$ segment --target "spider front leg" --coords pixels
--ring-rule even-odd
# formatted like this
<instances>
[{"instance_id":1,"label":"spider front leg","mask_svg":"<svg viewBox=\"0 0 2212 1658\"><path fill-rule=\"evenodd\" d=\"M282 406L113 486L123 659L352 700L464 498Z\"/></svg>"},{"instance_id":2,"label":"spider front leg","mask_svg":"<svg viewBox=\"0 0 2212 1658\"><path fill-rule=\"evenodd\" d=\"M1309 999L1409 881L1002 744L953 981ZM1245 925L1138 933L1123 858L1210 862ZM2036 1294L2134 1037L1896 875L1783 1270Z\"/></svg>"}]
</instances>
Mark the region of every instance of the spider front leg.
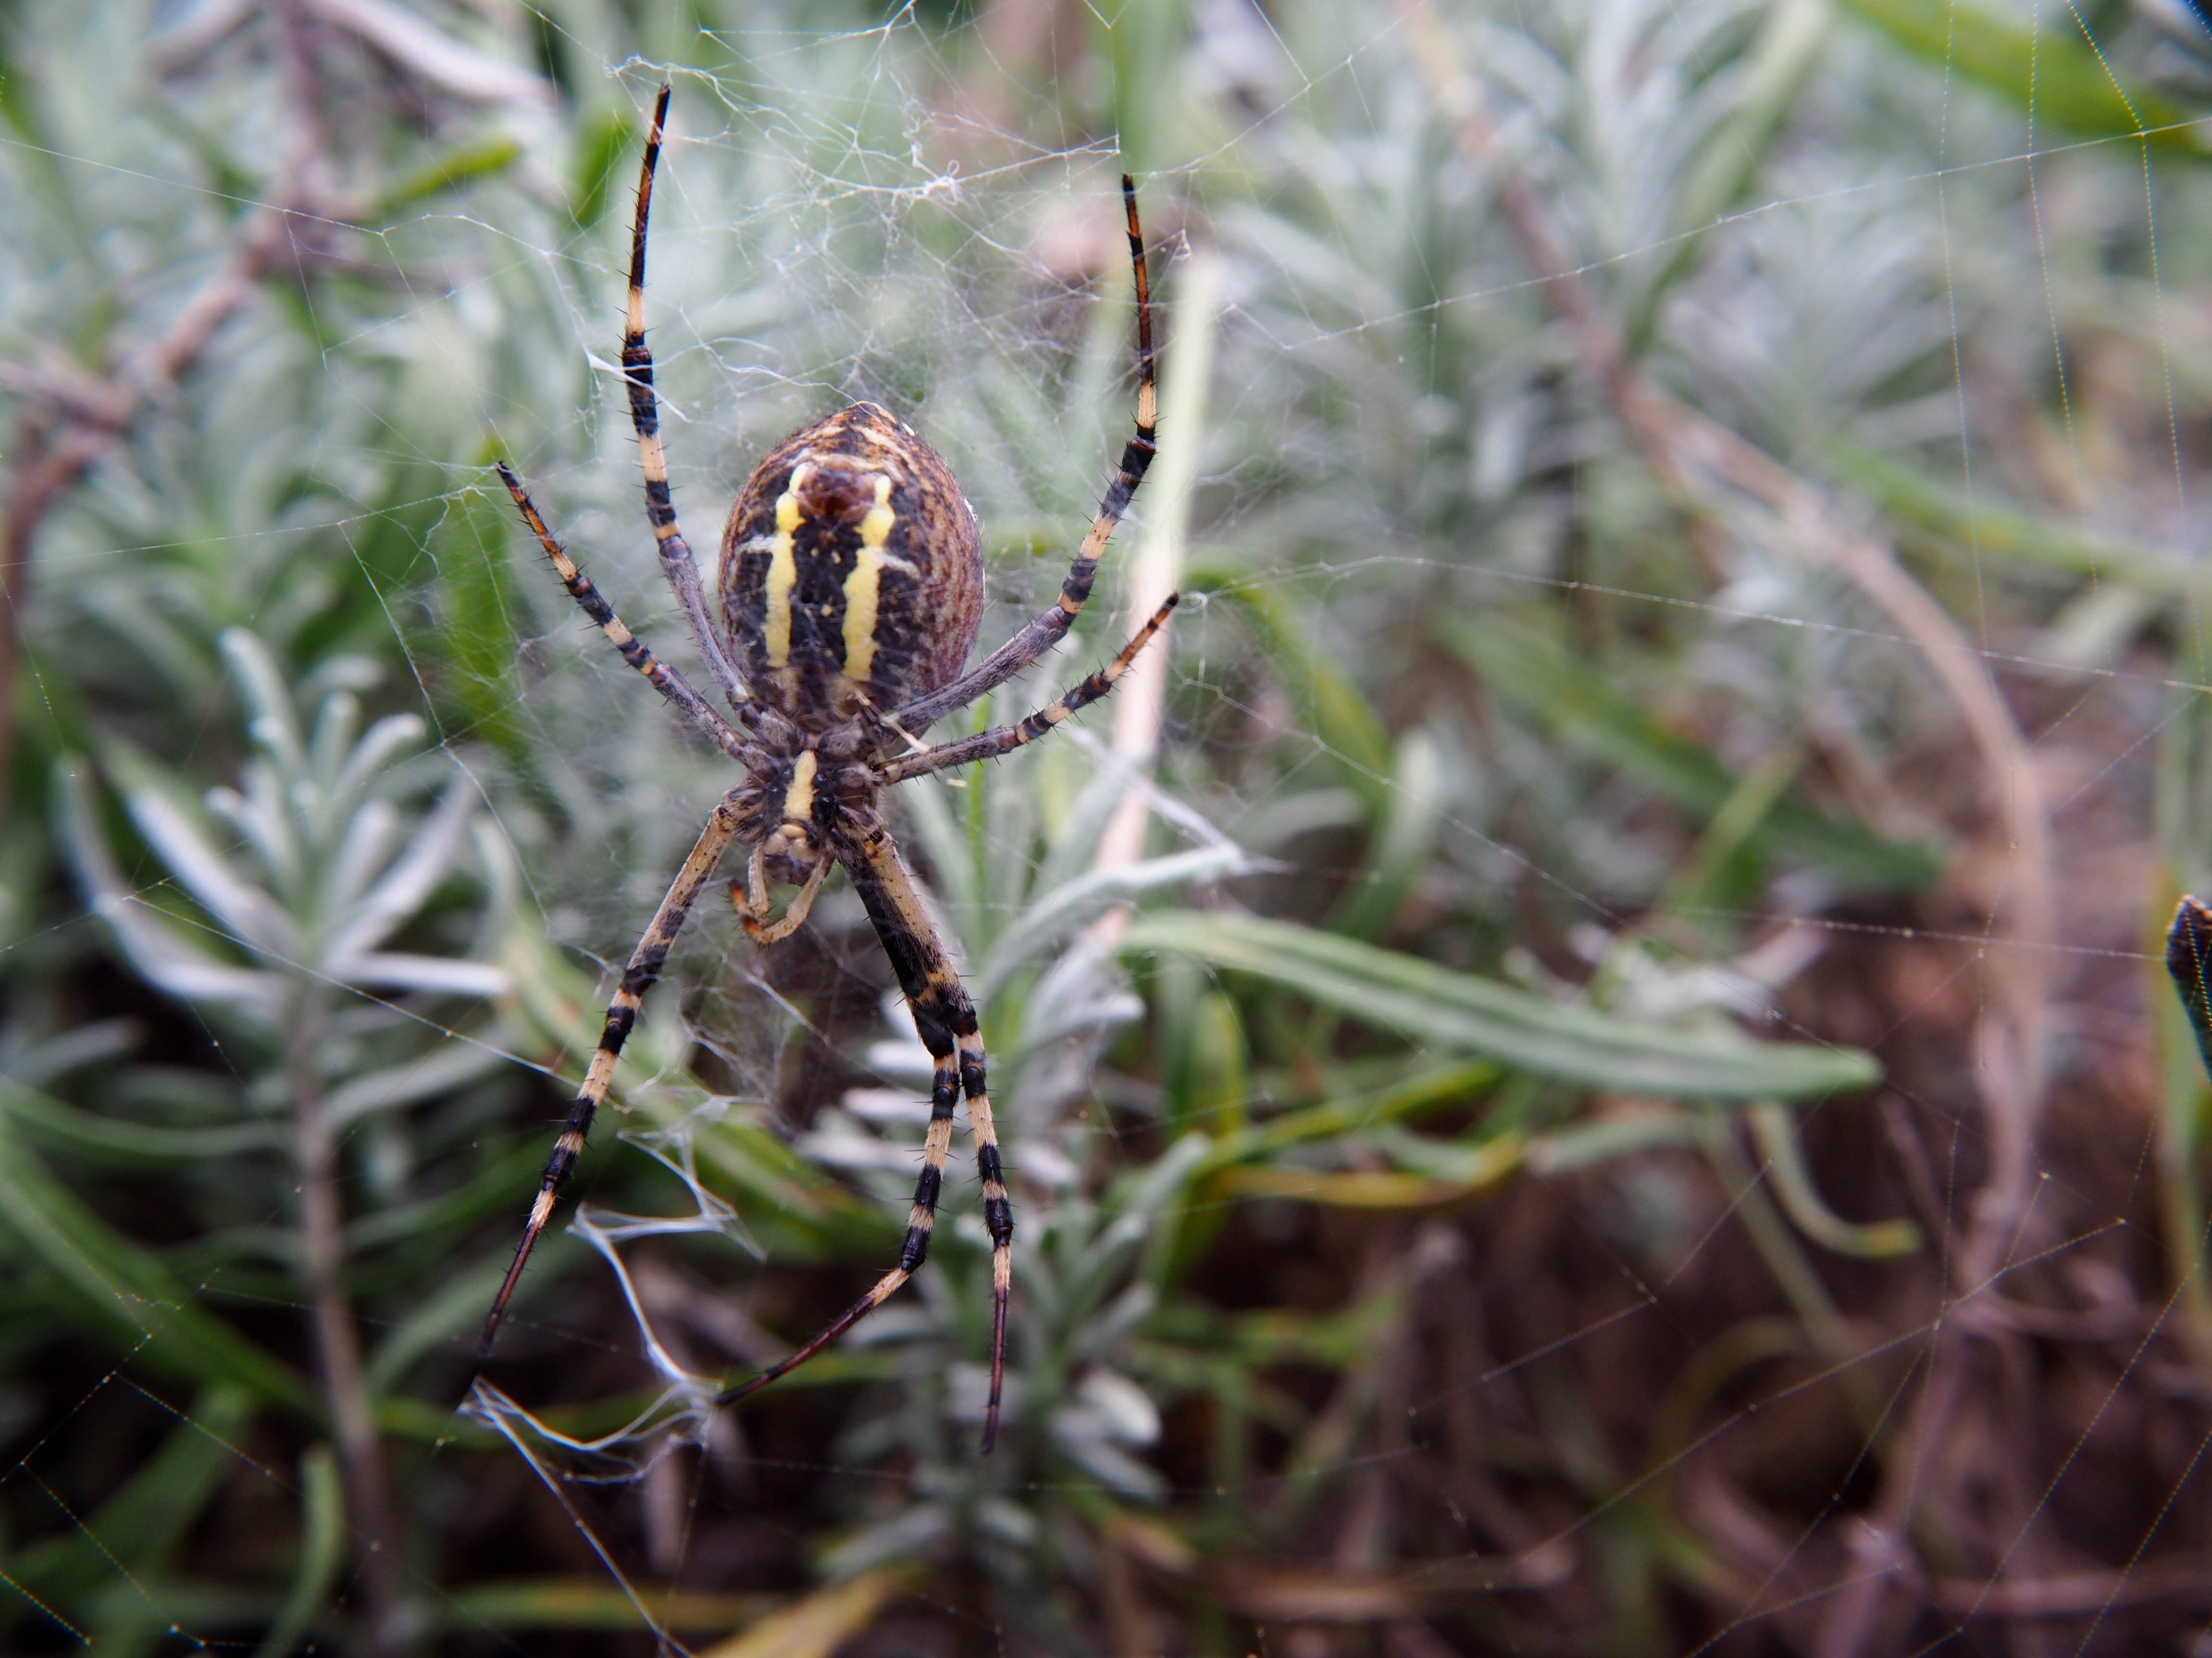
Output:
<instances>
[{"instance_id":1,"label":"spider front leg","mask_svg":"<svg viewBox=\"0 0 2212 1658\"><path fill-rule=\"evenodd\" d=\"M1089 530L1079 549L1057 600L978 666L945 686L894 712L894 726L921 731L938 718L974 701L1041 659L1065 636L1088 602L1108 541L1127 510L1157 451L1158 401L1148 274L1133 179L1125 173L1121 179L1127 244L1133 269L1139 339L1139 377L1137 420Z\"/></svg>"},{"instance_id":2,"label":"spider front leg","mask_svg":"<svg viewBox=\"0 0 2212 1658\"><path fill-rule=\"evenodd\" d=\"M1147 644L1158 634L1179 604L1180 594L1171 593L1109 664L1072 688L1060 697L1012 725L998 727L886 762L878 768L877 781L883 786L1004 754L1047 735L1067 717L1107 695Z\"/></svg>"},{"instance_id":3,"label":"spider front leg","mask_svg":"<svg viewBox=\"0 0 2212 1658\"><path fill-rule=\"evenodd\" d=\"M665 82L659 89L641 162L632 236L632 254L621 359L643 477L647 518L657 541L660 563L712 677L742 719L756 706L750 692L728 659L708 614L694 554L681 531L670 489L665 449L660 437L653 355L646 341L644 296L651 204L657 167L664 139L672 87Z\"/></svg>"},{"instance_id":4,"label":"spider front leg","mask_svg":"<svg viewBox=\"0 0 2212 1658\"><path fill-rule=\"evenodd\" d=\"M591 1123L611 1087L618 1058L647 989L654 983L695 901L740 829L739 790L732 790L721 799L633 954L606 1012L603 1032L563 1130L542 1175L540 1187L514 1259L485 1323L480 1340L480 1353L488 1357L508 1303L535 1244L550 1218L559 1191L581 1155Z\"/></svg>"},{"instance_id":5,"label":"spider front leg","mask_svg":"<svg viewBox=\"0 0 2212 1658\"><path fill-rule=\"evenodd\" d=\"M1013 1221L987 1085L987 1058L975 1011L923 908L913 881L887 829L872 811L852 809L833 841L893 965L933 1066L932 1111L921 1172L898 1262L857 1303L800 1350L721 1395L732 1403L763 1388L818 1353L898 1290L923 1265L932 1237L957 1100L965 1093L981 1185L986 1227L993 1244L993 1327L990 1385L981 1448L988 1455L994 1446L1000 1417Z\"/></svg>"},{"instance_id":6,"label":"spider front leg","mask_svg":"<svg viewBox=\"0 0 2212 1658\"><path fill-rule=\"evenodd\" d=\"M677 670L659 659L644 642L634 635L590 580L574 563L511 469L502 461L494 465L526 526L537 538L567 590L589 618L603 632L627 663L647 679L678 711L686 714L732 758L745 762L744 738L705 701Z\"/></svg>"}]
</instances>

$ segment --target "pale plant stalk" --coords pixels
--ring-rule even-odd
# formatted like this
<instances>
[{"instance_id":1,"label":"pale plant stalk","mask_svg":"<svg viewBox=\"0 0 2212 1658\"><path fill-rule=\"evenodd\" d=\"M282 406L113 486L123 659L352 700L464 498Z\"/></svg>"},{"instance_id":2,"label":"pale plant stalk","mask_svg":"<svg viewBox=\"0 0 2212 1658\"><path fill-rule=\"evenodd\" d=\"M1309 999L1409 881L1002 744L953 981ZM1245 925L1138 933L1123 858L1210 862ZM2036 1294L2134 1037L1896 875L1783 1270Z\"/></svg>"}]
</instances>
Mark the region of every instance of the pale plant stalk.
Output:
<instances>
[{"instance_id":1,"label":"pale plant stalk","mask_svg":"<svg viewBox=\"0 0 2212 1658\"><path fill-rule=\"evenodd\" d=\"M1176 301L1176 329L1162 368L1162 450L1152 469L1151 501L1158 507L1128 567L1124 624L1130 632L1154 614L1178 584L1198 464L1218 322L1221 271L1218 256L1203 246L1193 252L1181 274ZM1164 722L1170 641L1165 629L1136 659L1115 689L1112 751L1149 770ZM1145 789L1133 786L1118 804L1100 839L1093 865L1101 870L1129 865L1140 859L1150 808ZM1090 941L1103 950L1113 949L1126 931L1132 909L1126 902L1108 911L1087 929Z\"/></svg>"}]
</instances>

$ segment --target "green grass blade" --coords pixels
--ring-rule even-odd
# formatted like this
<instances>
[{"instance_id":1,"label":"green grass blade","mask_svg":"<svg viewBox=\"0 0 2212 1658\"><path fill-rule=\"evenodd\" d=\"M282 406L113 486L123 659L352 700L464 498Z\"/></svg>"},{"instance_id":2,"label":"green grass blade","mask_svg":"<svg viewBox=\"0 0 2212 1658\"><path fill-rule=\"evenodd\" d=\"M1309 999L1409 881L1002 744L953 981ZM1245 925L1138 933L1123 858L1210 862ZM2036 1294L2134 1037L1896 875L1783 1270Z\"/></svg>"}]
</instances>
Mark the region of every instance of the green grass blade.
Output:
<instances>
[{"instance_id":1,"label":"green grass blade","mask_svg":"<svg viewBox=\"0 0 2212 1658\"><path fill-rule=\"evenodd\" d=\"M1808 1238L1838 1254L1864 1259L1881 1259L1916 1253L1924 1245L1920 1228L1908 1218L1858 1224L1838 1217L1822 1199L1797 1143L1796 1121L1777 1104L1758 1102L1748 1112L1755 1139L1767 1163L1768 1183L1784 1213Z\"/></svg>"},{"instance_id":2,"label":"green grass blade","mask_svg":"<svg viewBox=\"0 0 2212 1658\"><path fill-rule=\"evenodd\" d=\"M1619 769L1686 811L1709 821L1736 796L1741 780L1710 749L1668 728L1535 629L1493 616L1463 616L1449 619L1442 629L1446 641L1499 696L1566 743ZM1746 838L1760 853L1814 868L1853 890L1912 891L1936 879L1946 860L1943 847L1932 842L1894 841L1850 820L1832 816L1792 791L1778 797Z\"/></svg>"},{"instance_id":3,"label":"green grass blade","mask_svg":"<svg viewBox=\"0 0 2212 1658\"><path fill-rule=\"evenodd\" d=\"M316 1444L301 1455L301 1469L303 1527L290 1590L257 1653L257 1658L282 1658L294 1650L325 1606L344 1558L345 1527L343 1495L333 1452L327 1444Z\"/></svg>"},{"instance_id":4,"label":"green grass blade","mask_svg":"<svg viewBox=\"0 0 2212 1658\"><path fill-rule=\"evenodd\" d=\"M277 1132L267 1124L253 1122L198 1128L176 1128L100 1116L0 1077L0 1109L15 1129L48 1149L94 1166L142 1168L190 1161L233 1157L276 1149L283 1144Z\"/></svg>"},{"instance_id":5,"label":"green grass blade","mask_svg":"<svg viewBox=\"0 0 2212 1658\"><path fill-rule=\"evenodd\" d=\"M1310 627L1276 589L1259 583L1248 570L1219 562L1194 563L1187 568L1182 586L1186 595L1203 594L1234 607L1248 626L1300 714L1300 721L1336 760L1373 815L1388 810L1393 748L1385 726L1367 698L1310 637Z\"/></svg>"},{"instance_id":6,"label":"green grass blade","mask_svg":"<svg viewBox=\"0 0 2212 1658\"><path fill-rule=\"evenodd\" d=\"M1490 1060L1455 1060L1413 1072L1378 1093L1328 1102L1283 1113L1259 1124L1219 1139L1197 1173L1201 1175L1314 1140L1332 1139L1468 1102L1495 1088L1505 1074Z\"/></svg>"},{"instance_id":7,"label":"green grass blade","mask_svg":"<svg viewBox=\"0 0 2212 1658\"><path fill-rule=\"evenodd\" d=\"M434 1612L439 1628L457 1633L507 1630L564 1629L634 1631L641 1627L635 1603L618 1588L565 1577L541 1579L485 1581L443 1595ZM778 1596L698 1593L641 1584L639 1593L667 1629L716 1633L739 1629L772 1612L781 1603Z\"/></svg>"},{"instance_id":8,"label":"green grass blade","mask_svg":"<svg viewBox=\"0 0 2212 1658\"><path fill-rule=\"evenodd\" d=\"M576 223L586 230L596 226L608 207L619 168L635 131L627 111L610 106L580 124L574 138L570 187L571 213Z\"/></svg>"},{"instance_id":9,"label":"green grass blade","mask_svg":"<svg viewBox=\"0 0 2212 1658\"><path fill-rule=\"evenodd\" d=\"M1954 554L1965 550L2008 557L2104 582L2122 582L2161 598L2195 601L2212 587L2212 570L2171 551L2077 528L2018 504L2008 505L1984 482L1972 496L1942 480L1838 440L1825 446L1822 455L1836 477L1865 493L1901 525L1927 533L1912 540Z\"/></svg>"},{"instance_id":10,"label":"green grass blade","mask_svg":"<svg viewBox=\"0 0 2212 1658\"><path fill-rule=\"evenodd\" d=\"M454 706L449 715L453 727L526 760L517 711L521 701L514 674L520 647L508 549L511 513L483 489L460 491L438 541L437 588L448 694Z\"/></svg>"},{"instance_id":11,"label":"green grass blade","mask_svg":"<svg viewBox=\"0 0 2212 1658\"><path fill-rule=\"evenodd\" d=\"M1270 980L1328 1008L1427 1048L1455 1048L1489 1055L1513 1070L1590 1088L1653 1096L1726 1100L1812 1096L1855 1090L1879 1080L1880 1068L1869 1056L1852 1050L1756 1042L1727 1032L1687 1030L1618 1018L1586 1006L1552 1002L1510 987L1443 969L1422 959L1284 922L1223 914L1170 913L1143 917L1133 925L1122 945L1127 953L1176 952L1222 969Z\"/></svg>"},{"instance_id":12,"label":"green grass blade","mask_svg":"<svg viewBox=\"0 0 2212 1658\"><path fill-rule=\"evenodd\" d=\"M2032 112L2039 128L2057 127L2086 137L2142 138L2164 149L2199 156L2212 153L2186 112L2154 91L2122 78L2070 21L2039 31L1956 0L1841 0L1841 6L1914 56Z\"/></svg>"},{"instance_id":13,"label":"green grass blade","mask_svg":"<svg viewBox=\"0 0 2212 1658\"><path fill-rule=\"evenodd\" d=\"M8 1562L9 1575L45 1600L66 1607L127 1573L134 1575L162 1562L177 1546L239 1458L232 1445L252 1421L255 1402L251 1393L226 1382L204 1391L162 1442L118 1491L68 1533L27 1550Z\"/></svg>"},{"instance_id":14,"label":"green grass blade","mask_svg":"<svg viewBox=\"0 0 2212 1658\"><path fill-rule=\"evenodd\" d=\"M386 218L417 203L504 173L524 154L521 143L507 134L495 134L457 147L434 157L380 197L371 216L374 220Z\"/></svg>"},{"instance_id":15,"label":"green grass blade","mask_svg":"<svg viewBox=\"0 0 2212 1658\"><path fill-rule=\"evenodd\" d=\"M1328 923L1331 930L1371 940L1383 935L1432 862L1445 808L1443 759L1440 743L1425 730L1408 732L1397 746L1387 805L1349 890Z\"/></svg>"},{"instance_id":16,"label":"green grass blade","mask_svg":"<svg viewBox=\"0 0 2212 1658\"><path fill-rule=\"evenodd\" d=\"M188 1299L151 1254L111 1229L59 1181L35 1156L19 1145L0 1161L0 1236L45 1270L56 1299L86 1333L122 1346L138 1363L159 1373L204 1382L228 1382L319 1424L323 1416L322 1400L308 1382Z\"/></svg>"}]
</instances>

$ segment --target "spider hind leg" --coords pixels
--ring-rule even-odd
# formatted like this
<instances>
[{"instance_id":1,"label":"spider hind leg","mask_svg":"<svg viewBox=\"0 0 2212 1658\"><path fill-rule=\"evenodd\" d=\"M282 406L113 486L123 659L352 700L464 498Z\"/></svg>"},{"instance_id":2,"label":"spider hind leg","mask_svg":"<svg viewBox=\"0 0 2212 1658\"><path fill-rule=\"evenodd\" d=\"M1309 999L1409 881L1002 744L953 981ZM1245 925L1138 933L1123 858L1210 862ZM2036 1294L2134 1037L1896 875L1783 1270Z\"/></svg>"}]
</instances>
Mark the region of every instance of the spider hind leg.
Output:
<instances>
[{"instance_id":1,"label":"spider hind leg","mask_svg":"<svg viewBox=\"0 0 2212 1658\"><path fill-rule=\"evenodd\" d=\"M981 1446L986 1455L993 1448L998 1430L1003 1382L1006 1327L1011 1288L1011 1250L1013 1226L1011 1202L1005 1183L1004 1169L986 1084L986 1054L971 1007L967 1015L969 1027L958 1035L960 1083L967 1098L982 1199L985 1224L993 1246L993 1321L992 1359L988 1411ZM951 981L964 1007L968 1001L955 978Z\"/></svg>"},{"instance_id":2,"label":"spider hind leg","mask_svg":"<svg viewBox=\"0 0 2212 1658\"><path fill-rule=\"evenodd\" d=\"M864 1316L890 1297L924 1264L933 1230L945 1164L950 1151L954 1111L959 1091L958 1068L949 1043L943 1055L933 1055L933 1109L924 1147L924 1159L897 1264L860 1299L807 1344L745 1382L726 1389L720 1397L720 1403L732 1404L771 1384L830 1345Z\"/></svg>"},{"instance_id":3,"label":"spider hind leg","mask_svg":"<svg viewBox=\"0 0 2212 1658\"><path fill-rule=\"evenodd\" d=\"M1013 1222L986 1082L986 1054L975 1011L938 937L889 832L872 811L854 811L833 835L838 861L845 864L889 957L933 1065L932 1113L918 1181L898 1262L857 1303L803 1348L721 1395L732 1403L764 1388L823 1350L901 1287L924 1262L933 1231L957 1100L966 1096L981 1187L986 1225L994 1246L991 1382L981 1448L988 1455L995 1443L1001 1411L1006 1317L1011 1288Z\"/></svg>"}]
</instances>

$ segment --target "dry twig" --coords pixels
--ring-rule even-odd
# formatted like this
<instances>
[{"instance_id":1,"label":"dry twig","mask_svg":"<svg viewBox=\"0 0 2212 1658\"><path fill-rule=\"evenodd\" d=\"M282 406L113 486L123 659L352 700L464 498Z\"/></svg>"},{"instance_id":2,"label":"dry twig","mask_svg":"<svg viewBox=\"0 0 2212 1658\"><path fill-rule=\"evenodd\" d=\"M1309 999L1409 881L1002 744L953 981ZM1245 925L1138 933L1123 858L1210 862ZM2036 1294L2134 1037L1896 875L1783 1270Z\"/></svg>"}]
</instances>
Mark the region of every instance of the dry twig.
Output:
<instances>
[{"instance_id":1,"label":"dry twig","mask_svg":"<svg viewBox=\"0 0 2212 1658\"><path fill-rule=\"evenodd\" d=\"M222 267L203 282L161 332L143 346L125 350L110 371L98 378L19 365L0 367L0 388L26 399L6 482L0 489L0 811L6 804L6 773L17 734L14 694L34 540L47 515L125 436L137 420L172 390L265 280L283 273L300 278L349 223L350 204L341 202L327 184L326 135L313 108L313 91L296 87L293 101L301 115L292 123L276 179L267 200L253 209ZM305 76L297 51L290 53L295 81Z\"/></svg>"}]
</instances>

